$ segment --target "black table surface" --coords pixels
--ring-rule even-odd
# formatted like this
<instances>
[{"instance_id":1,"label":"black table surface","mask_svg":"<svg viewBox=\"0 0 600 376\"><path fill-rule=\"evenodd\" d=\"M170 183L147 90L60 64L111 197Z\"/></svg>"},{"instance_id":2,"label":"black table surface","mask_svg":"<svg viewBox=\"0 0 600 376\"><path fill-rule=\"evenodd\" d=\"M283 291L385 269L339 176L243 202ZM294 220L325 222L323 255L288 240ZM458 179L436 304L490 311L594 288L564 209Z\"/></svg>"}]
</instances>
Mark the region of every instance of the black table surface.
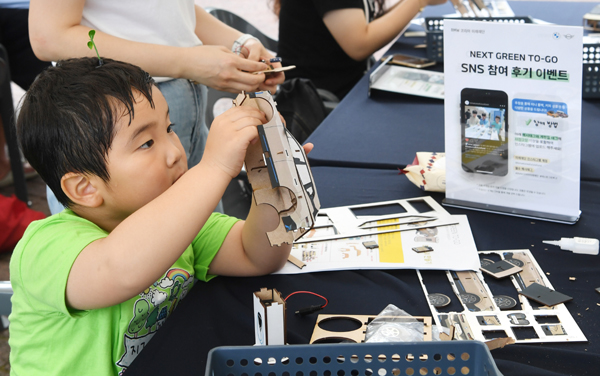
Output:
<instances>
[{"instance_id":1,"label":"black table surface","mask_svg":"<svg viewBox=\"0 0 600 376\"><path fill-rule=\"evenodd\" d=\"M277 289L284 295L301 290L313 291L328 298L330 304L318 313L376 315L390 303L413 315L432 316L414 270L357 270L291 275L273 275L251 278L234 278L218 277L208 283L198 282L126 372L127 375L165 374L203 374L208 351L214 347L228 345L253 345L254 336L252 294L264 287ZM446 208L453 214L467 214L479 250L530 249L556 290L573 297L566 305L587 338L588 342L568 343L511 345L491 352L500 370L505 375L597 375L600 368L600 331L598 318L600 314L600 296L594 289L600 286L600 256L579 255L560 250L556 247L544 245L541 241L576 236L600 238L600 229L597 224L600 213L600 182L583 182L581 192L583 213L579 222L574 226L451 208ZM427 195L411 183L403 176L392 170L331 167L313 167L313 174L322 204L327 207L409 198ZM316 314L300 317L291 313L298 309L322 301L310 295L297 295L287 303L287 339L289 344L305 344L309 342L316 320ZM442 193L430 194L437 202L444 198ZM575 282L568 277L577 277Z\"/></svg>"},{"instance_id":2,"label":"black table surface","mask_svg":"<svg viewBox=\"0 0 600 376\"><path fill-rule=\"evenodd\" d=\"M424 151L439 152L444 151L444 105L442 100L418 97L394 93L379 92L368 97L368 73L359 82L336 108L306 141L314 143L315 148L308 157L312 166L325 166L387 168L393 169L404 166L412 162L416 152ZM598 162L599 153L597 143L600 138L600 99L583 99L582 104L581 178L600 180L600 166ZM581 25L583 15L593 7L594 3L572 2L524 2L519 1L510 3L516 15L530 16L549 22L566 25ZM425 43L425 38L402 38L390 48L390 52L401 52L419 56L425 56L425 50L411 48L417 44ZM448 3L438 7L426 8L427 16L438 16L453 11ZM438 63L434 69L443 70L443 64Z\"/></svg>"},{"instance_id":3,"label":"black table surface","mask_svg":"<svg viewBox=\"0 0 600 376\"><path fill-rule=\"evenodd\" d=\"M204 374L208 351L217 346L254 344L254 332L252 294L263 287L275 288L284 295L301 290L312 291L328 297L329 305L318 313L375 315L391 303L413 315L431 316L429 308L414 270L354 270L293 275L273 275L251 278L234 278L218 277L207 283L198 282L128 369L126 376L145 375ZM429 195L440 203L444 194L423 192L398 173L396 168L411 162L416 152L443 150L443 102L408 96L391 95L371 99L367 97L367 80L365 76L309 139L316 147L310 155L315 182L323 208L408 198ZM594 289L600 286L600 256L578 255L543 244L541 240L554 240L564 237L581 237L600 238L598 222L600 215L600 170L593 161L599 155L593 141L600 137L595 128L596 121L583 123L582 140L581 219L574 226L453 208L446 209L453 214L467 214L478 250L530 249L556 290L574 298L565 304L589 342L512 345L491 352L503 375L600 375L600 295ZM593 7L593 3L514 2L510 4L518 15L529 15L552 22L579 25L582 15ZM287 340L289 344L305 344L309 342L316 320L316 314L301 317L291 313L300 308L321 302L311 295L298 295L288 301ZM600 101L583 101L583 115L584 119L599 119ZM451 8L443 6L428 15L439 15L452 12Z\"/></svg>"}]
</instances>

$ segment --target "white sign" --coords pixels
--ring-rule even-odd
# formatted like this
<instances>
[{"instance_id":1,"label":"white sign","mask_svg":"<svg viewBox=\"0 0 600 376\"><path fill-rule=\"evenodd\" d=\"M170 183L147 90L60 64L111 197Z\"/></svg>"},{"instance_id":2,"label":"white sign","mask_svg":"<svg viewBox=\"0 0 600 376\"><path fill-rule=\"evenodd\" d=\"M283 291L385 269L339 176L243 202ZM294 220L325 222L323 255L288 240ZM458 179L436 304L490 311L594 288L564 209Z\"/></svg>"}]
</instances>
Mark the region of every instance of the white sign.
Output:
<instances>
[{"instance_id":1,"label":"white sign","mask_svg":"<svg viewBox=\"0 0 600 376\"><path fill-rule=\"evenodd\" d=\"M445 142L447 169L446 204L564 222L576 222L579 215L582 60L582 28L567 26L445 20L444 38L445 100Z\"/></svg>"}]
</instances>

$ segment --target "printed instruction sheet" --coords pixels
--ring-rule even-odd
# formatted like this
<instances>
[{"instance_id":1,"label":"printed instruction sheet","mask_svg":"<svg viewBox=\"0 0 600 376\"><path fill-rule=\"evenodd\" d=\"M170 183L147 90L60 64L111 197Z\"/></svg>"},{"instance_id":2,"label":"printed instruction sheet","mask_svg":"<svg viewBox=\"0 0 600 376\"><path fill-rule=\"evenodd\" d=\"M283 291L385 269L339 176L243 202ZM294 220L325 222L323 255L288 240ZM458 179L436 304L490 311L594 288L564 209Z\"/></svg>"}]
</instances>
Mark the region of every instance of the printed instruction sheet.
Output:
<instances>
[{"instance_id":1,"label":"printed instruction sheet","mask_svg":"<svg viewBox=\"0 0 600 376\"><path fill-rule=\"evenodd\" d=\"M277 273L284 274L306 273L324 271L358 269L401 269L478 270L480 266L476 248L467 217L463 215L450 215L434 200L429 197L376 203L372 204L322 209L317 218L315 228L294 244L291 254L307 265L301 268L289 263ZM375 215L364 214L365 210L373 212L379 210L397 210L393 214Z\"/></svg>"}]
</instances>

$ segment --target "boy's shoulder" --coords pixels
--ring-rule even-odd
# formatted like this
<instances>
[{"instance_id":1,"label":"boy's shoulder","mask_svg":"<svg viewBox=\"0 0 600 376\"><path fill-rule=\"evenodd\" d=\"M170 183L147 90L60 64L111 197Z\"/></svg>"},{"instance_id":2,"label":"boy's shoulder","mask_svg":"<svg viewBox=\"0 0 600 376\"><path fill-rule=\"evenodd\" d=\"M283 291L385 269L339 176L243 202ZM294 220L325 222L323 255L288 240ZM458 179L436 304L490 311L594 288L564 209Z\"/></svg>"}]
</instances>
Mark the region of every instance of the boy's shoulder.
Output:
<instances>
[{"instance_id":1,"label":"boy's shoulder","mask_svg":"<svg viewBox=\"0 0 600 376\"><path fill-rule=\"evenodd\" d=\"M81 217L67 209L62 212L30 224L13 252L10 265L11 271L11 276L19 271L13 269L18 266L20 270L25 265L37 264L42 265L45 261L58 260L70 252L75 256L92 241L108 236L108 233L100 228L92 222Z\"/></svg>"},{"instance_id":2,"label":"boy's shoulder","mask_svg":"<svg viewBox=\"0 0 600 376\"><path fill-rule=\"evenodd\" d=\"M71 233L76 235L81 233L82 230L87 229L89 233L95 233L107 235L109 234L92 222L79 216L68 208L61 212L50 216L41 220L33 221L26 230L19 244L28 242L39 237L54 237L67 236Z\"/></svg>"}]
</instances>

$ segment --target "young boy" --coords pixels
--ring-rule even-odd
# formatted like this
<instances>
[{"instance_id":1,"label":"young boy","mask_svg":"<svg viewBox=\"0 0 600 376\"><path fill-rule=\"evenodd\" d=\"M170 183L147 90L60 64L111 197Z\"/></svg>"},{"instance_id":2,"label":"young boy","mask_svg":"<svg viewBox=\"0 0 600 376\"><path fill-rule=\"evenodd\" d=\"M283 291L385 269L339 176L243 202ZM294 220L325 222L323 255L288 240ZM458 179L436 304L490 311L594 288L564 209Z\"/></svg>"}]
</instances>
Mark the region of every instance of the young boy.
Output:
<instances>
[{"instance_id":1,"label":"young boy","mask_svg":"<svg viewBox=\"0 0 600 376\"><path fill-rule=\"evenodd\" d=\"M117 375L124 371L192 286L195 277L206 282L215 275L242 276L260 275L278 270L286 261L292 246L271 247L265 233L278 227L279 217L275 210L267 205L253 206L245 222L213 212L231 179L241 171L247 146L257 140L257 125L267 122L264 113L246 106L233 108L215 119L210 131L204 155L200 163L188 171L185 153L170 123L167 103L149 75L136 66L106 59L101 67L95 57L63 61L42 73L30 88L24 100L17 127L24 154L67 209L61 213L32 224L13 253L10 269L14 292L10 319L11 375Z\"/></svg>"}]
</instances>

